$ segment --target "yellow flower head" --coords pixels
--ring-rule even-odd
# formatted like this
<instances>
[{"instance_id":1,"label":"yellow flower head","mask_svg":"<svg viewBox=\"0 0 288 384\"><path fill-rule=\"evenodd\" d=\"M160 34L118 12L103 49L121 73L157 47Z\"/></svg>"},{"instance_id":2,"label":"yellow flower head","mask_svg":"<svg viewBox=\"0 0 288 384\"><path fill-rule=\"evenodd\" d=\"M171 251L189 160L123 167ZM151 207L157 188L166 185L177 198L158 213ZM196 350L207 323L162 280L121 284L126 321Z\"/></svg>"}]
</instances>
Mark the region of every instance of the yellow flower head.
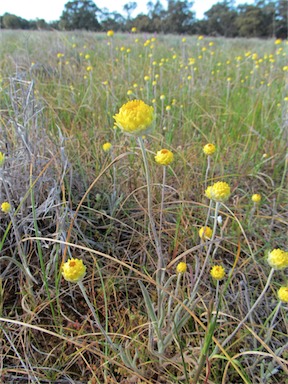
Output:
<instances>
[{"instance_id":1,"label":"yellow flower head","mask_svg":"<svg viewBox=\"0 0 288 384\"><path fill-rule=\"evenodd\" d=\"M211 191L212 187L212 186L208 186L206 190L205 191L205 195L208 199L212 199Z\"/></svg>"},{"instance_id":2,"label":"yellow flower head","mask_svg":"<svg viewBox=\"0 0 288 384\"><path fill-rule=\"evenodd\" d=\"M113 37L114 35L114 31L112 30L108 30L107 33L108 38L109 37Z\"/></svg>"},{"instance_id":3,"label":"yellow flower head","mask_svg":"<svg viewBox=\"0 0 288 384\"><path fill-rule=\"evenodd\" d=\"M214 144L210 143L206 144L203 148L203 152L207 155L212 155L216 150L216 148Z\"/></svg>"},{"instance_id":4,"label":"yellow flower head","mask_svg":"<svg viewBox=\"0 0 288 384\"><path fill-rule=\"evenodd\" d=\"M84 265L82 260L74 258L72 258L67 261L67 262L63 264L62 269L62 274L65 280L71 282L77 283L78 282L85 276L86 270L86 266Z\"/></svg>"},{"instance_id":5,"label":"yellow flower head","mask_svg":"<svg viewBox=\"0 0 288 384\"><path fill-rule=\"evenodd\" d=\"M1 167L4 163L5 159L5 153L4 155L1 151L0 153L0 165Z\"/></svg>"},{"instance_id":6,"label":"yellow flower head","mask_svg":"<svg viewBox=\"0 0 288 384\"><path fill-rule=\"evenodd\" d=\"M149 127L152 123L154 119L154 111L153 107L146 104L141 100L132 100L123 105L120 109L118 114L112 117L116 120L115 124L122 130L126 133L131 134L142 135Z\"/></svg>"},{"instance_id":7,"label":"yellow flower head","mask_svg":"<svg viewBox=\"0 0 288 384\"><path fill-rule=\"evenodd\" d=\"M213 231L212 230L210 227L206 226L207 227L201 227L198 233L199 233L200 238L203 239L211 239Z\"/></svg>"},{"instance_id":8,"label":"yellow flower head","mask_svg":"<svg viewBox=\"0 0 288 384\"><path fill-rule=\"evenodd\" d=\"M136 27L132 27L131 30L132 33L136 33L137 32L137 28Z\"/></svg>"},{"instance_id":9,"label":"yellow flower head","mask_svg":"<svg viewBox=\"0 0 288 384\"><path fill-rule=\"evenodd\" d=\"M6 214L10 212L11 208L11 206L8 202L4 202L1 204L1 208L2 212Z\"/></svg>"},{"instance_id":10,"label":"yellow flower head","mask_svg":"<svg viewBox=\"0 0 288 384\"><path fill-rule=\"evenodd\" d=\"M284 286L280 287L280 288L277 293L278 295L279 300L286 303L288 302L288 286Z\"/></svg>"},{"instance_id":11,"label":"yellow flower head","mask_svg":"<svg viewBox=\"0 0 288 384\"><path fill-rule=\"evenodd\" d=\"M105 152L111 151L110 150L112 146L113 145L109 142L107 142L103 144L102 147Z\"/></svg>"},{"instance_id":12,"label":"yellow flower head","mask_svg":"<svg viewBox=\"0 0 288 384\"><path fill-rule=\"evenodd\" d=\"M211 275L213 279L218 280L220 280L224 278L225 274L225 270L222 266L216 265L214 266L213 266L210 272L210 276Z\"/></svg>"},{"instance_id":13,"label":"yellow flower head","mask_svg":"<svg viewBox=\"0 0 288 384\"><path fill-rule=\"evenodd\" d=\"M288 267L288 252L286 252L278 248L279 249L275 249L270 252L269 252L267 260L268 264L273 268L278 270L283 269Z\"/></svg>"},{"instance_id":14,"label":"yellow flower head","mask_svg":"<svg viewBox=\"0 0 288 384\"><path fill-rule=\"evenodd\" d=\"M255 203L259 203L261 200L261 195L259 194L253 194L251 198L251 200Z\"/></svg>"},{"instance_id":15,"label":"yellow flower head","mask_svg":"<svg viewBox=\"0 0 288 384\"><path fill-rule=\"evenodd\" d=\"M176 268L176 272L179 274L180 273L185 273L187 270L187 264L185 262L182 262L178 263L178 264Z\"/></svg>"},{"instance_id":16,"label":"yellow flower head","mask_svg":"<svg viewBox=\"0 0 288 384\"><path fill-rule=\"evenodd\" d=\"M172 152L170 150L166 149L162 149L159 151L157 151L157 153L155 157L155 160L158 164L165 165L165 166L170 164L173 160L174 156Z\"/></svg>"},{"instance_id":17,"label":"yellow flower head","mask_svg":"<svg viewBox=\"0 0 288 384\"><path fill-rule=\"evenodd\" d=\"M211 199L217 202L222 202L226 201L229 197L231 193L230 186L225 182L223 182L219 181L212 185L211 189L210 190ZM209 188L208 186L207 190ZM206 195L207 197L207 192Z\"/></svg>"}]
</instances>

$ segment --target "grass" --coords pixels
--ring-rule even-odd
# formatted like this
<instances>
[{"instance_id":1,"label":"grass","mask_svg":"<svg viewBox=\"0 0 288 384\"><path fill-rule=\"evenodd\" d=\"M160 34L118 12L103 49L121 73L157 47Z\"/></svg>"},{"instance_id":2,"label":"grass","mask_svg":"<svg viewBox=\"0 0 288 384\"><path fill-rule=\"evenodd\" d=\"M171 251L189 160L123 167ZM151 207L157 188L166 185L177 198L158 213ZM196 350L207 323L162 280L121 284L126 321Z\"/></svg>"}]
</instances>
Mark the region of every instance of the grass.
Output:
<instances>
[{"instance_id":1,"label":"grass","mask_svg":"<svg viewBox=\"0 0 288 384\"><path fill-rule=\"evenodd\" d=\"M277 289L288 284L284 269L272 271L265 258L271 250L277 248L287 251L287 121L288 117L287 68L288 43L275 44L272 40L208 38L169 36L117 35L109 39L105 34L1 31L0 60L0 151L6 155L0 173L0 202L8 201L13 209L8 213L0 212L0 292L1 376L4 382L75 383L283 383L287 377L287 304L277 298ZM114 128L114 116L124 102L140 98L155 109L155 127L143 140L151 182L149 186L151 200L148 209L147 198L146 171L138 141ZM83 284L87 298L78 284L69 283L61 276L61 263L72 257L82 259L87 268ZM205 184L210 185L218 181L226 181L231 187L230 199L219 206L222 224L215 222L216 206L205 197ZM163 167L154 161L155 153L163 147L173 151L174 160L167 168L163 187ZM209 276L213 264L225 267L225 278L217 282ZM201 148L211 141L216 147L207 172L207 159ZM205 224L215 229L211 240L199 238L198 231ZM157 270L160 246L154 243L159 233L164 266L161 271ZM187 271L178 275L175 270L179 262L187 263ZM250 200L253 193L261 193L261 202L256 205ZM106 142L112 142L112 150L106 153L101 146Z\"/></svg>"}]
</instances>

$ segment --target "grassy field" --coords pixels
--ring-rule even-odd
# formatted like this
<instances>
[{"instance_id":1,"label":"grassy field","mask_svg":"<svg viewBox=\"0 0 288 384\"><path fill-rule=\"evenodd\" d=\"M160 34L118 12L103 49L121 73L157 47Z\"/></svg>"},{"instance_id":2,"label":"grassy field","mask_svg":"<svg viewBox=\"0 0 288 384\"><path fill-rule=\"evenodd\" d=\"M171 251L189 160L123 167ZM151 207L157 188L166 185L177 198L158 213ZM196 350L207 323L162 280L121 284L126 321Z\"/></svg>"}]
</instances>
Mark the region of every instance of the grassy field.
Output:
<instances>
[{"instance_id":1,"label":"grassy field","mask_svg":"<svg viewBox=\"0 0 288 384\"><path fill-rule=\"evenodd\" d=\"M288 41L278 41L169 36L151 36L134 34L106 36L107 34L10 31L1 31L0 44L0 201L1 205L0 220L0 381L4 383L161 383L226 384L245 383L287 383L287 300L287 212L288 65ZM127 135L115 126L115 116L122 105L137 98L154 108L154 121L150 131L144 136ZM207 198L205 190L219 181L227 183L230 188L222 202ZM74 267L75 261L80 265L83 279L66 282L63 265ZM154 156L161 148L173 152L173 160L167 167L157 163ZM202 150L207 143L215 144L216 151L208 156ZM200 227L212 228L206 236L199 237ZM252 201L253 194L261 194L261 201ZM276 254L277 265L269 262L271 255ZM210 273L215 265L220 274Z\"/></svg>"}]
</instances>

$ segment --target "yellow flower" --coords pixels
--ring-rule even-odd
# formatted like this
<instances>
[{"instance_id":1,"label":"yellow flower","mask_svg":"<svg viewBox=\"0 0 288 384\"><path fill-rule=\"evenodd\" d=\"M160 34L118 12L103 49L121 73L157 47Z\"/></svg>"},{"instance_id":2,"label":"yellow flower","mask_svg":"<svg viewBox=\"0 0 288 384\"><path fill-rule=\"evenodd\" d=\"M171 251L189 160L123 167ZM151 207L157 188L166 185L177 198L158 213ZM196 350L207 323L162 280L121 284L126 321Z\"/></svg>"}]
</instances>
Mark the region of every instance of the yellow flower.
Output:
<instances>
[{"instance_id":1,"label":"yellow flower","mask_svg":"<svg viewBox=\"0 0 288 384\"><path fill-rule=\"evenodd\" d=\"M146 104L141 100L132 100L123 105L120 109L118 114L112 117L116 120L115 124L126 133L131 134L142 135L149 127L152 123L154 119L154 111L153 107Z\"/></svg>"},{"instance_id":2,"label":"yellow flower","mask_svg":"<svg viewBox=\"0 0 288 384\"><path fill-rule=\"evenodd\" d=\"M251 198L251 200L255 203L259 203L261 200L261 195L259 194L253 194Z\"/></svg>"},{"instance_id":3,"label":"yellow flower","mask_svg":"<svg viewBox=\"0 0 288 384\"><path fill-rule=\"evenodd\" d=\"M269 252L267 260L268 263L271 267L272 268L279 270L288 267L288 252L286 252L278 248L279 249L275 249L270 252Z\"/></svg>"},{"instance_id":4,"label":"yellow flower","mask_svg":"<svg viewBox=\"0 0 288 384\"><path fill-rule=\"evenodd\" d=\"M222 202L226 201L229 197L231 193L230 186L225 182L218 181L213 185L212 186L210 191L211 197L211 199L217 202Z\"/></svg>"},{"instance_id":5,"label":"yellow flower","mask_svg":"<svg viewBox=\"0 0 288 384\"><path fill-rule=\"evenodd\" d=\"M137 28L136 27L132 27L131 30L132 33L136 33L137 32Z\"/></svg>"},{"instance_id":6,"label":"yellow flower","mask_svg":"<svg viewBox=\"0 0 288 384\"><path fill-rule=\"evenodd\" d=\"M103 144L102 147L105 152L107 152L111 149L112 145L110 142L107 142Z\"/></svg>"},{"instance_id":7,"label":"yellow flower","mask_svg":"<svg viewBox=\"0 0 288 384\"><path fill-rule=\"evenodd\" d=\"M67 262L63 264L62 269L62 274L65 280L70 282L74 282L74 283L78 282L85 276L86 270L86 266L84 265L82 260L76 258L72 258L67 261Z\"/></svg>"},{"instance_id":8,"label":"yellow flower","mask_svg":"<svg viewBox=\"0 0 288 384\"><path fill-rule=\"evenodd\" d=\"M206 144L203 148L203 152L207 155L212 155L216 150L216 148L214 144L210 143Z\"/></svg>"},{"instance_id":9,"label":"yellow flower","mask_svg":"<svg viewBox=\"0 0 288 384\"><path fill-rule=\"evenodd\" d=\"M282 39L276 39L274 43L276 45L278 45L282 43Z\"/></svg>"},{"instance_id":10,"label":"yellow flower","mask_svg":"<svg viewBox=\"0 0 288 384\"><path fill-rule=\"evenodd\" d=\"M185 262L182 262L178 263L178 264L176 268L176 272L179 274L180 273L185 273L187 270L187 264Z\"/></svg>"},{"instance_id":11,"label":"yellow flower","mask_svg":"<svg viewBox=\"0 0 288 384\"><path fill-rule=\"evenodd\" d=\"M170 164L173 160L174 156L172 152L170 150L166 149L162 149L159 151L157 151L157 153L155 157L155 160L158 164L165 165L165 166Z\"/></svg>"},{"instance_id":12,"label":"yellow flower","mask_svg":"<svg viewBox=\"0 0 288 384\"><path fill-rule=\"evenodd\" d=\"M11 208L11 206L8 202L4 202L1 204L1 208L2 212L6 214L10 212Z\"/></svg>"},{"instance_id":13,"label":"yellow flower","mask_svg":"<svg viewBox=\"0 0 288 384\"><path fill-rule=\"evenodd\" d=\"M198 233L199 233L200 238L203 239L211 239L213 231L212 230L210 227L206 226L207 227L201 227Z\"/></svg>"},{"instance_id":14,"label":"yellow flower","mask_svg":"<svg viewBox=\"0 0 288 384\"><path fill-rule=\"evenodd\" d=\"M1 167L4 163L5 159L5 153L4 155L1 151L0 153L0 165Z\"/></svg>"},{"instance_id":15,"label":"yellow flower","mask_svg":"<svg viewBox=\"0 0 288 384\"><path fill-rule=\"evenodd\" d=\"M220 280L224 278L225 274L225 270L222 266L216 265L214 266L213 266L210 272L210 275L216 280Z\"/></svg>"},{"instance_id":16,"label":"yellow flower","mask_svg":"<svg viewBox=\"0 0 288 384\"><path fill-rule=\"evenodd\" d=\"M109 37L113 37L114 35L114 31L112 30L108 30L107 33L108 38Z\"/></svg>"},{"instance_id":17,"label":"yellow flower","mask_svg":"<svg viewBox=\"0 0 288 384\"><path fill-rule=\"evenodd\" d=\"M288 302L288 286L282 286L278 291L277 293L278 295L279 300L286 303Z\"/></svg>"},{"instance_id":18,"label":"yellow flower","mask_svg":"<svg viewBox=\"0 0 288 384\"><path fill-rule=\"evenodd\" d=\"M212 187L212 186L208 186L206 190L205 191L205 195L208 199L212 199L211 191Z\"/></svg>"}]
</instances>

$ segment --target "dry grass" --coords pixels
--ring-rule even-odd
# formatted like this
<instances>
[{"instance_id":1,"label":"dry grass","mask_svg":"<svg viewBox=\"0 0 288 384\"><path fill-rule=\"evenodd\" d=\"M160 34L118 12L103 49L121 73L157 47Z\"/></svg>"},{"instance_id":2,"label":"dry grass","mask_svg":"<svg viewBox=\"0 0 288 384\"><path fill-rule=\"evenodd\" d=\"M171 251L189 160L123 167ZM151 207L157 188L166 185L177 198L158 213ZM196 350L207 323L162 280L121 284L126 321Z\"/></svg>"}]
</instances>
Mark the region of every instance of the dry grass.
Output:
<instances>
[{"instance_id":1,"label":"dry grass","mask_svg":"<svg viewBox=\"0 0 288 384\"><path fill-rule=\"evenodd\" d=\"M161 36L144 46L146 36L116 35L110 41L105 35L85 33L4 32L1 38L0 152L5 153L5 162L0 174L0 202L7 201L13 206L9 214L0 213L0 289L1 379L3 383L196 383L285 383L287 376L287 303L278 304L277 289L287 284L286 270L275 271L262 299L253 311L249 312L264 289L271 270L266 260L267 253L274 248L287 249L287 160L286 156L288 103L287 82L287 41L275 46L273 41L213 39L189 37L185 43L177 36ZM148 216L146 178L138 141L113 129L113 116L124 102L138 97L156 108L156 127L144 140L151 177L152 208L157 231L161 230L162 251L165 264L164 280L159 284L155 243ZM83 284L102 326L119 350L111 349L96 324L78 285L66 282L61 275L61 263L71 257L81 258L88 268ZM215 208L204 195L205 186L220 180L228 182L232 191L230 199L220 207L222 226L217 225L215 239L204 241L199 238L198 231L207 222L213 228ZM167 169L162 210L162 169L153 159L160 148L169 148L174 154L174 161ZM209 275L213 264L221 264L226 269L226 278L217 285ZM207 159L201 149L209 141L217 146L206 180ZM185 261L189 267L185 275L175 275L178 261ZM262 195L261 203L254 207L251 197L254 192ZM225 342L248 313L248 318L229 342ZM101 145L108 140L113 144L112 152L104 152ZM164 224L159 228L161 213Z\"/></svg>"}]
</instances>

